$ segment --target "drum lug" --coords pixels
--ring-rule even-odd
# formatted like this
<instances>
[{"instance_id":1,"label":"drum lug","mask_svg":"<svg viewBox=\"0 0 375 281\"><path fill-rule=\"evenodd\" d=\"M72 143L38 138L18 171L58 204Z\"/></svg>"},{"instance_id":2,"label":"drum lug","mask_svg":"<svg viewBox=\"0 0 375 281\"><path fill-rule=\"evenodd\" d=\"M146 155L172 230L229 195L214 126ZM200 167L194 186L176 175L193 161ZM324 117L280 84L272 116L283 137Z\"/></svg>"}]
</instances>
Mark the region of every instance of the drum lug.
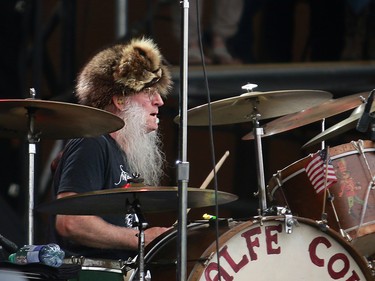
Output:
<instances>
[{"instance_id":1,"label":"drum lug","mask_svg":"<svg viewBox=\"0 0 375 281\"><path fill-rule=\"evenodd\" d=\"M292 214L285 214L285 231L287 234L291 234L293 229L293 226L298 226L298 222L297 221L293 216Z\"/></svg>"}]
</instances>

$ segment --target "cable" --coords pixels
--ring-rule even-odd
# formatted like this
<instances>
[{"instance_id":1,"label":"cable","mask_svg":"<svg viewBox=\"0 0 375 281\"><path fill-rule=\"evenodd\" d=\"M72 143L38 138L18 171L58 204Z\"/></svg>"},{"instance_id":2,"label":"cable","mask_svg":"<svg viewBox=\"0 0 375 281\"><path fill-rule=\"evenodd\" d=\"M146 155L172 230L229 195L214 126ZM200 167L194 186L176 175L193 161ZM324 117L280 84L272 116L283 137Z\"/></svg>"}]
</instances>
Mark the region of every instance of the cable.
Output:
<instances>
[{"instance_id":1,"label":"cable","mask_svg":"<svg viewBox=\"0 0 375 281\"><path fill-rule=\"evenodd\" d=\"M215 149L213 137L212 119L211 100L206 68L204 52L203 53L202 35L200 25L200 13L199 0L196 0L196 10L197 24L197 28L199 47L201 58L204 78L205 86L207 94L208 116L208 124L210 141L211 155L211 159L214 173L213 184L214 182L215 200L215 215L217 219L215 221L215 234L216 234L215 238L216 250L217 262L218 280L221 280L221 275L219 255L219 219L218 196L218 186L216 169L215 168L216 164Z\"/></svg>"}]
</instances>

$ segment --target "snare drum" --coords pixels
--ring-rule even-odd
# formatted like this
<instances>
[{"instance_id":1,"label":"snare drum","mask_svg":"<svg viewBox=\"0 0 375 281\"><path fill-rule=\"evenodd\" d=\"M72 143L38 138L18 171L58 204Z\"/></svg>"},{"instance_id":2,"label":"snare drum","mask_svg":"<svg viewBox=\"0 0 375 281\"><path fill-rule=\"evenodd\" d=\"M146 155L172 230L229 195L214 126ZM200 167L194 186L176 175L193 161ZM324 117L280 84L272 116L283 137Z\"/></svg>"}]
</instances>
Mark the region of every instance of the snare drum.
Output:
<instances>
[{"instance_id":1,"label":"snare drum","mask_svg":"<svg viewBox=\"0 0 375 281\"><path fill-rule=\"evenodd\" d=\"M127 280L126 275L123 269L124 269L123 262L114 260L99 259L77 258L70 259L65 259L63 263L72 264L82 264L81 270L77 279L69 279L69 281L94 281L92 280L99 281L123 281Z\"/></svg>"},{"instance_id":2,"label":"snare drum","mask_svg":"<svg viewBox=\"0 0 375 281\"><path fill-rule=\"evenodd\" d=\"M325 212L328 214L328 225L337 231L341 228L353 238L352 245L362 254L367 256L375 252L375 190L371 190L369 195L366 209L363 209L369 184L372 177L370 173L375 173L375 146L373 142L369 141L364 141L364 154L370 167L368 168L364 159L355 147L353 142L330 148L329 152L338 180L329 190L334 199L333 204L337 214L338 222L334 214L334 210L331 204L327 200ZM307 156L283 169L273 176L269 182L267 188L267 192L272 203L282 206L288 207L294 215L318 220L322 219L323 202L324 198L323 193L316 194L309 180L305 171L305 167L310 160L311 156ZM360 226L361 217L363 210L365 211L362 225Z\"/></svg>"},{"instance_id":3,"label":"snare drum","mask_svg":"<svg viewBox=\"0 0 375 281\"><path fill-rule=\"evenodd\" d=\"M261 224L258 220L243 222L234 222L226 226L220 226L218 235L220 274L222 281L237 280L256 280L260 281L281 280L299 281L304 280L372 280L371 273L365 260L344 240L335 232L331 230L323 232L315 221L298 217L292 218L296 223L292 228L292 233L285 234L285 217L264 217ZM204 280L209 281L219 280L218 275L218 266L214 227L206 224L191 224L187 230L187 276L190 281ZM175 230L165 235L150 247L146 247L145 262L145 269L149 271L152 281L166 280L171 281L176 280L177 274L176 257L177 253L176 242L177 234ZM131 276L130 280L137 280L137 270Z\"/></svg>"}]
</instances>

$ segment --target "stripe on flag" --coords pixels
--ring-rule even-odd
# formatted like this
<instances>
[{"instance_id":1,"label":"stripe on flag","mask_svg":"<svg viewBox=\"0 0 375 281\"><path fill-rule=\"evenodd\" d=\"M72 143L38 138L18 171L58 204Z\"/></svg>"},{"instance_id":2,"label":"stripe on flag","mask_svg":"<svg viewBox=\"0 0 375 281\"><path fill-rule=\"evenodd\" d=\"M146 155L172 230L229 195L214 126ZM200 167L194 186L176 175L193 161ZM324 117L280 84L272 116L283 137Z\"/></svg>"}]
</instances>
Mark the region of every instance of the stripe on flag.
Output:
<instances>
[{"instance_id":1,"label":"stripe on flag","mask_svg":"<svg viewBox=\"0 0 375 281\"><path fill-rule=\"evenodd\" d=\"M319 193L325 189L326 165L327 149L322 149L324 150L319 151L312 156L309 162L305 167L306 172L311 183L316 193ZM335 172L331 159L328 159L328 166L327 181L326 188L328 188L338 181Z\"/></svg>"}]
</instances>

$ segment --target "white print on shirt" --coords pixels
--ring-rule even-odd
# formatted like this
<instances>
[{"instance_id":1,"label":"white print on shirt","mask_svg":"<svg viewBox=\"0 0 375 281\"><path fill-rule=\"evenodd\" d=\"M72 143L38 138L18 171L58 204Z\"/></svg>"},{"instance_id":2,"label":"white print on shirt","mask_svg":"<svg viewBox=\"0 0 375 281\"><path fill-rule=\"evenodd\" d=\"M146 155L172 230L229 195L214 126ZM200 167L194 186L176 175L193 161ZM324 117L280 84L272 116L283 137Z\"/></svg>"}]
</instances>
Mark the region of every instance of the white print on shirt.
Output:
<instances>
[{"instance_id":1,"label":"white print on shirt","mask_svg":"<svg viewBox=\"0 0 375 281\"><path fill-rule=\"evenodd\" d=\"M130 174L123 170L123 165L120 165L120 168L121 172L119 181L114 185L118 185L123 181L127 182L130 179L132 179L132 176Z\"/></svg>"}]
</instances>

